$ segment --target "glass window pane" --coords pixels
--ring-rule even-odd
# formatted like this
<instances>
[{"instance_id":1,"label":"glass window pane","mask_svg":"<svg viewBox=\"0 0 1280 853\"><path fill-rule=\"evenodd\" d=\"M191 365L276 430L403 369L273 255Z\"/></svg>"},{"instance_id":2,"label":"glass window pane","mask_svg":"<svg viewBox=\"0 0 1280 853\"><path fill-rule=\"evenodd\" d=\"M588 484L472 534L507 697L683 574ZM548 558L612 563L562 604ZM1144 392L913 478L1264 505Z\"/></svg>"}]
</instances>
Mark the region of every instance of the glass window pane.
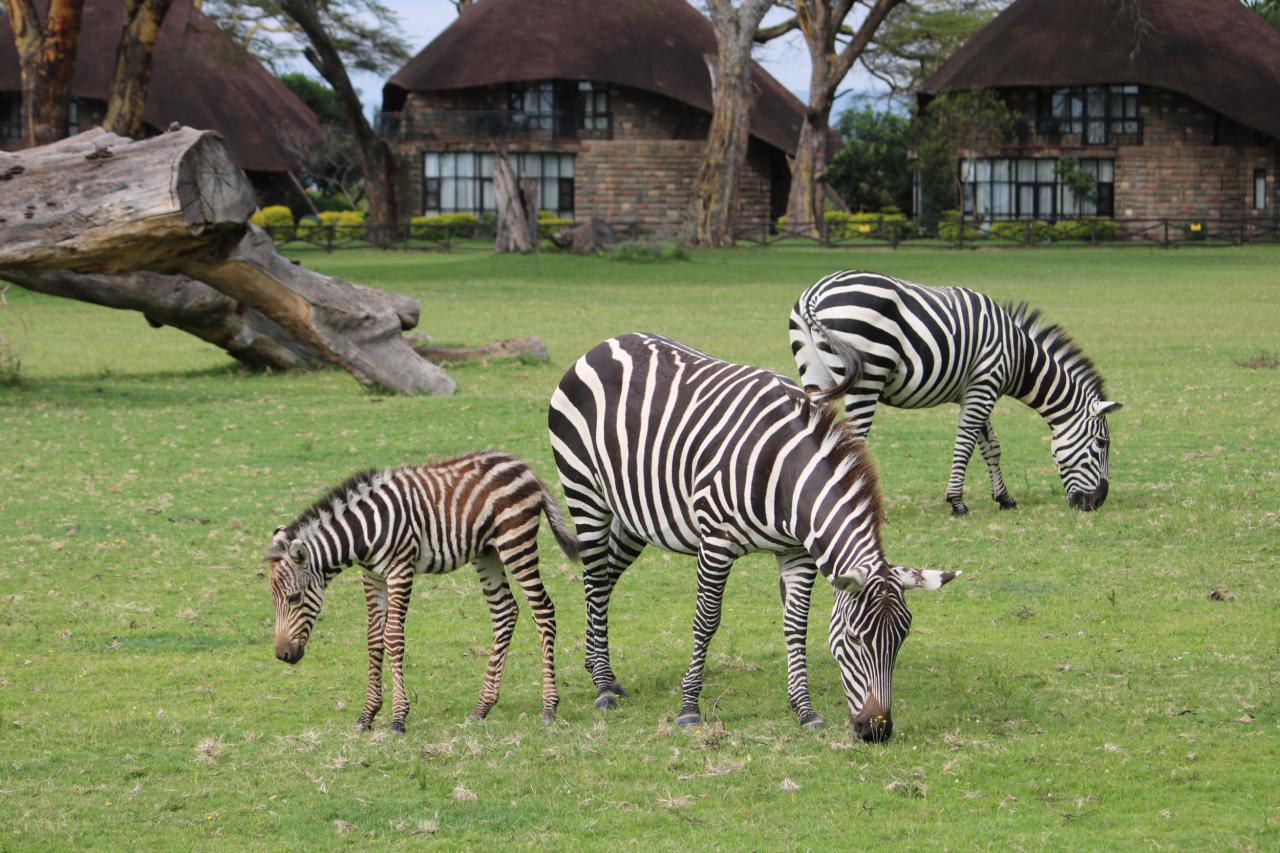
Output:
<instances>
[{"instance_id":1,"label":"glass window pane","mask_svg":"<svg viewBox=\"0 0 1280 853\"><path fill-rule=\"evenodd\" d=\"M438 153L427 153L425 156L424 175L428 177L435 177L439 176L440 160Z\"/></svg>"},{"instance_id":2,"label":"glass window pane","mask_svg":"<svg viewBox=\"0 0 1280 853\"><path fill-rule=\"evenodd\" d=\"M482 183L482 210L496 210L496 198L492 180L487 180Z\"/></svg>"},{"instance_id":3,"label":"glass window pane","mask_svg":"<svg viewBox=\"0 0 1280 853\"><path fill-rule=\"evenodd\" d=\"M1039 194L1037 214L1040 218L1052 217L1054 211L1055 185L1041 185L1039 188Z\"/></svg>"},{"instance_id":4,"label":"glass window pane","mask_svg":"<svg viewBox=\"0 0 1280 853\"><path fill-rule=\"evenodd\" d=\"M1036 172L1036 161L1029 159L1023 159L1018 161L1018 174L1017 176L1019 181L1034 181Z\"/></svg>"},{"instance_id":5,"label":"glass window pane","mask_svg":"<svg viewBox=\"0 0 1280 853\"><path fill-rule=\"evenodd\" d=\"M531 178L537 178L541 176L541 161L539 157L535 155L527 155L522 158L522 163L520 169L520 173L522 177Z\"/></svg>"},{"instance_id":6,"label":"glass window pane","mask_svg":"<svg viewBox=\"0 0 1280 853\"><path fill-rule=\"evenodd\" d=\"M1106 183L1114 183L1114 160L1107 159L1097 161L1097 170L1099 182Z\"/></svg>"},{"instance_id":7,"label":"glass window pane","mask_svg":"<svg viewBox=\"0 0 1280 853\"><path fill-rule=\"evenodd\" d=\"M453 210L454 208L456 179L447 177L442 179L441 184L441 210Z\"/></svg>"},{"instance_id":8,"label":"glass window pane","mask_svg":"<svg viewBox=\"0 0 1280 853\"><path fill-rule=\"evenodd\" d=\"M1073 192L1068 187L1061 187L1059 210L1062 216L1067 217L1073 217L1077 212L1077 206L1075 197Z\"/></svg>"},{"instance_id":9,"label":"glass window pane","mask_svg":"<svg viewBox=\"0 0 1280 853\"><path fill-rule=\"evenodd\" d=\"M1055 161L1051 159L1042 159L1037 161L1037 181L1044 182L1052 183L1055 179Z\"/></svg>"},{"instance_id":10,"label":"glass window pane","mask_svg":"<svg viewBox=\"0 0 1280 853\"><path fill-rule=\"evenodd\" d=\"M480 157L480 175L487 178L491 177L493 173L493 167L495 156L492 154L482 154Z\"/></svg>"},{"instance_id":11,"label":"glass window pane","mask_svg":"<svg viewBox=\"0 0 1280 853\"><path fill-rule=\"evenodd\" d=\"M542 182L541 191L542 197L538 208L555 211L559 209L558 180L546 180Z\"/></svg>"},{"instance_id":12,"label":"glass window pane","mask_svg":"<svg viewBox=\"0 0 1280 853\"><path fill-rule=\"evenodd\" d=\"M561 155L560 160L560 174L562 178L568 177L571 178L575 176L574 168L575 168L575 155Z\"/></svg>"},{"instance_id":13,"label":"glass window pane","mask_svg":"<svg viewBox=\"0 0 1280 853\"><path fill-rule=\"evenodd\" d=\"M1101 144L1107 142L1107 124L1103 121L1097 120L1088 122L1087 138L1087 142L1091 144Z\"/></svg>"},{"instance_id":14,"label":"glass window pane","mask_svg":"<svg viewBox=\"0 0 1280 853\"><path fill-rule=\"evenodd\" d=\"M541 155L540 160L541 162L542 174L544 178L553 178L558 177L559 161L560 158L556 155Z\"/></svg>"},{"instance_id":15,"label":"glass window pane","mask_svg":"<svg viewBox=\"0 0 1280 853\"><path fill-rule=\"evenodd\" d=\"M971 182L974 178L975 169L974 160L967 158L961 160L960 165L960 171L961 181L965 183Z\"/></svg>"},{"instance_id":16,"label":"glass window pane","mask_svg":"<svg viewBox=\"0 0 1280 853\"><path fill-rule=\"evenodd\" d=\"M457 166L456 174L460 177L470 177L473 173L475 156L470 153L462 153L454 155Z\"/></svg>"},{"instance_id":17,"label":"glass window pane","mask_svg":"<svg viewBox=\"0 0 1280 853\"><path fill-rule=\"evenodd\" d=\"M1012 186L1007 183L995 183L992 188L992 214L999 217L1010 217L1014 212L1012 201Z\"/></svg>"},{"instance_id":18,"label":"glass window pane","mask_svg":"<svg viewBox=\"0 0 1280 853\"><path fill-rule=\"evenodd\" d=\"M989 182L991 178L992 166L990 159L979 159L976 164L976 179L980 182Z\"/></svg>"}]
</instances>

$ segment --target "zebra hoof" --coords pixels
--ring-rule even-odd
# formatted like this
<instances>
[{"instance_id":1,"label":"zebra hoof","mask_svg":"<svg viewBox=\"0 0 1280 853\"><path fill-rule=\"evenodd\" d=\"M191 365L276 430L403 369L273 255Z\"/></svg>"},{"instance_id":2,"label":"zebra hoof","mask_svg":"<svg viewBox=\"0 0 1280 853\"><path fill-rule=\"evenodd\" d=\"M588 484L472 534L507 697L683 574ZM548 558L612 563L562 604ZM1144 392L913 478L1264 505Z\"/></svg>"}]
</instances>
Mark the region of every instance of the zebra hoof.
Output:
<instances>
[{"instance_id":1,"label":"zebra hoof","mask_svg":"<svg viewBox=\"0 0 1280 853\"><path fill-rule=\"evenodd\" d=\"M700 713L697 712L681 713L676 719L676 724L682 728L699 725L701 721Z\"/></svg>"},{"instance_id":2,"label":"zebra hoof","mask_svg":"<svg viewBox=\"0 0 1280 853\"><path fill-rule=\"evenodd\" d=\"M468 713L467 718L468 722L479 722L485 720L489 709L481 709L477 708Z\"/></svg>"},{"instance_id":3,"label":"zebra hoof","mask_svg":"<svg viewBox=\"0 0 1280 853\"><path fill-rule=\"evenodd\" d=\"M812 731L820 730L826 728L826 723L824 719L815 714L810 718L802 722L802 727L807 730Z\"/></svg>"},{"instance_id":4,"label":"zebra hoof","mask_svg":"<svg viewBox=\"0 0 1280 853\"><path fill-rule=\"evenodd\" d=\"M594 703L596 710L614 710L619 707L616 695L610 692L599 694Z\"/></svg>"},{"instance_id":5,"label":"zebra hoof","mask_svg":"<svg viewBox=\"0 0 1280 853\"><path fill-rule=\"evenodd\" d=\"M370 731L372 728L372 719L362 715L357 721L355 727L357 731Z\"/></svg>"},{"instance_id":6,"label":"zebra hoof","mask_svg":"<svg viewBox=\"0 0 1280 853\"><path fill-rule=\"evenodd\" d=\"M995 498L1001 510L1009 510L1017 508L1017 502L1006 494L1005 495Z\"/></svg>"},{"instance_id":7,"label":"zebra hoof","mask_svg":"<svg viewBox=\"0 0 1280 853\"><path fill-rule=\"evenodd\" d=\"M403 734L406 732L405 723L398 721L393 721L391 724L391 731L395 734Z\"/></svg>"},{"instance_id":8,"label":"zebra hoof","mask_svg":"<svg viewBox=\"0 0 1280 853\"><path fill-rule=\"evenodd\" d=\"M957 518L965 516L969 513L969 509L963 502L951 504L951 515L953 518Z\"/></svg>"},{"instance_id":9,"label":"zebra hoof","mask_svg":"<svg viewBox=\"0 0 1280 853\"><path fill-rule=\"evenodd\" d=\"M616 680L609 686L608 690L620 698L630 698L630 693L619 684Z\"/></svg>"},{"instance_id":10,"label":"zebra hoof","mask_svg":"<svg viewBox=\"0 0 1280 853\"><path fill-rule=\"evenodd\" d=\"M556 721L557 717L556 711L551 710L549 711L543 711L540 717L540 722L545 725L551 725Z\"/></svg>"}]
</instances>

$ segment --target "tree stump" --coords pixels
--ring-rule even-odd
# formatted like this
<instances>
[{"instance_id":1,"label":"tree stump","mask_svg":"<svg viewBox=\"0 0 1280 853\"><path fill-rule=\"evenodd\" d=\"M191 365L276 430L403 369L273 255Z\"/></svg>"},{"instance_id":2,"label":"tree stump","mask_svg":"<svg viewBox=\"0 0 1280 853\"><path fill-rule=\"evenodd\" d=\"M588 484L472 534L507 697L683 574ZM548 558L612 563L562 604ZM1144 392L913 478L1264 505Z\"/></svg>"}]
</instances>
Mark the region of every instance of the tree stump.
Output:
<instances>
[{"instance_id":1,"label":"tree stump","mask_svg":"<svg viewBox=\"0 0 1280 853\"><path fill-rule=\"evenodd\" d=\"M456 384L445 372L413 351L401 332L418 324L417 301L308 271L277 254L268 235L246 222L255 205L251 189L218 134L185 128L137 142L96 129L57 143L12 154L0 152L0 222L6 238L0 245L0 277L69 295L100 287L98 303L139 308L151 317L181 320L173 323L217 344L239 346L245 333L258 342L251 348L278 364L315 355L345 368L361 383L403 393L453 393ZM180 294L198 300L208 295L155 275L114 282L102 277L135 273L181 274L204 283L234 301L235 309L217 300L203 300L210 317L202 321L194 305L177 312L171 301ZM243 308L254 309L288 334L271 335L275 327L255 321ZM58 271L92 275L78 279L49 275ZM244 312L249 328L230 316Z\"/></svg>"},{"instance_id":2,"label":"tree stump","mask_svg":"<svg viewBox=\"0 0 1280 853\"><path fill-rule=\"evenodd\" d=\"M587 219L572 228L562 230L553 234L550 238L554 244L563 249L568 249L572 254L587 255L611 249L617 244L616 231L606 221L595 219Z\"/></svg>"},{"instance_id":3,"label":"tree stump","mask_svg":"<svg viewBox=\"0 0 1280 853\"><path fill-rule=\"evenodd\" d=\"M495 244L495 253L519 252L533 252L537 245L536 182L529 180L518 180L504 152L494 146L495 158L493 169L493 180L497 213L497 234Z\"/></svg>"}]
</instances>

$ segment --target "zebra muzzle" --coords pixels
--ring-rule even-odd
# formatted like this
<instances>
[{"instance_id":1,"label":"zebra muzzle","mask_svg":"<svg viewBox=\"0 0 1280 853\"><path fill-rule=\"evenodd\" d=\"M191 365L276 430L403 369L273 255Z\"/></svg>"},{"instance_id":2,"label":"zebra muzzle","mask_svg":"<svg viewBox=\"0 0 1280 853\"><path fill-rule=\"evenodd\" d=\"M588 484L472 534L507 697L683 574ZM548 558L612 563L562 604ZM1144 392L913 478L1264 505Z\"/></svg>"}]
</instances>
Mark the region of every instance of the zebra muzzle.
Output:
<instances>
[{"instance_id":1,"label":"zebra muzzle","mask_svg":"<svg viewBox=\"0 0 1280 853\"><path fill-rule=\"evenodd\" d=\"M277 658L282 661L291 664L295 664L301 660L305 652L305 645L292 642L287 640L277 640L275 644L275 653Z\"/></svg>"}]
</instances>

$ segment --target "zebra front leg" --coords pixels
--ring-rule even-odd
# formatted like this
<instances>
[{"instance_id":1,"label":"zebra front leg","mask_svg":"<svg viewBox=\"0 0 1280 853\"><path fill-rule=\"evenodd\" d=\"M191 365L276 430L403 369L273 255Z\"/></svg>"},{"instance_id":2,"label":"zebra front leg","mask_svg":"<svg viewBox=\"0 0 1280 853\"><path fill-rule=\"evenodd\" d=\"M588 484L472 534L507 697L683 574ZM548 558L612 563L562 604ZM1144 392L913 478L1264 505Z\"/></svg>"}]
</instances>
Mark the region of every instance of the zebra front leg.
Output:
<instances>
[{"instance_id":1,"label":"zebra front leg","mask_svg":"<svg viewBox=\"0 0 1280 853\"><path fill-rule=\"evenodd\" d=\"M367 642L369 658L368 684L363 709L357 721L357 729L368 731L382 704L382 669L385 645L384 636L387 614L387 587L386 582L365 570L362 575L368 617Z\"/></svg>"},{"instance_id":2,"label":"zebra front leg","mask_svg":"<svg viewBox=\"0 0 1280 853\"><path fill-rule=\"evenodd\" d=\"M494 551L487 551L475 560L476 569L480 577L483 593L490 610L493 636L487 667L479 700L469 715L472 720L483 720L498 700L500 684L508 651L518 617L518 611L515 599L507 582L503 564Z\"/></svg>"},{"instance_id":3,"label":"zebra front leg","mask_svg":"<svg viewBox=\"0 0 1280 853\"><path fill-rule=\"evenodd\" d=\"M989 419L985 424L978 438L980 449L989 471L993 498L1003 510L1016 508L1016 502L1008 493L1000 467L1001 448Z\"/></svg>"},{"instance_id":4,"label":"zebra front leg","mask_svg":"<svg viewBox=\"0 0 1280 853\"><path fill-rule=\"evenodd\" d=\"M387 616L384 634L384 641L391 665L393 694L391 730L396 733L404 733L409 704L404 684L403 669L404 645L404 626L411 595L413 576L413 567L392 569L387 575Z\"/></svg>"},{"instance_id":5,"label":"zebra front leg","mask_svg":"<svg viewBox=\"0 0 1280 853\"><path fill-rule=\"evenodd\" d=\"M676 722L683 727L697 724L701 721L699 698L703 685L703 673L708 647L720 623L723 593L735 555L725 542L710 543L705 538L699 550L697 573L697 603L693 626L693 648L690 666L682 680L682 703Z\"/></svg>"},{"instance_id":6,"label":"zebra front leg","mask_svg":"<svg viewBox=\"0 0 1280 853\"><path fill-rule=\"evenodd\" d=\"M790 705L804 728L815 729L825 726L825 721L812 708L807 676L807 628L812 589L817 572L816 564L806 552L794 552L778 556L780 576L779 586L783 610L783 627L787 650L787 692Z\"/></svg>"},{"instance_id":7,"label":"zebra front leg","mask_svg":"<svg viewBox=\"0 0 1280 853\"><path fill-rule=\"evenodd\" d=\"M542 722L549 723L555 721L559 700L559 695L556 683L554 652L556 633L556 622L554 605L540 578L537 552L501 553L506 565L521 588L529 604L541 641L543 660L543 708L541 716Z\"/></svg>"}]
</instances>

